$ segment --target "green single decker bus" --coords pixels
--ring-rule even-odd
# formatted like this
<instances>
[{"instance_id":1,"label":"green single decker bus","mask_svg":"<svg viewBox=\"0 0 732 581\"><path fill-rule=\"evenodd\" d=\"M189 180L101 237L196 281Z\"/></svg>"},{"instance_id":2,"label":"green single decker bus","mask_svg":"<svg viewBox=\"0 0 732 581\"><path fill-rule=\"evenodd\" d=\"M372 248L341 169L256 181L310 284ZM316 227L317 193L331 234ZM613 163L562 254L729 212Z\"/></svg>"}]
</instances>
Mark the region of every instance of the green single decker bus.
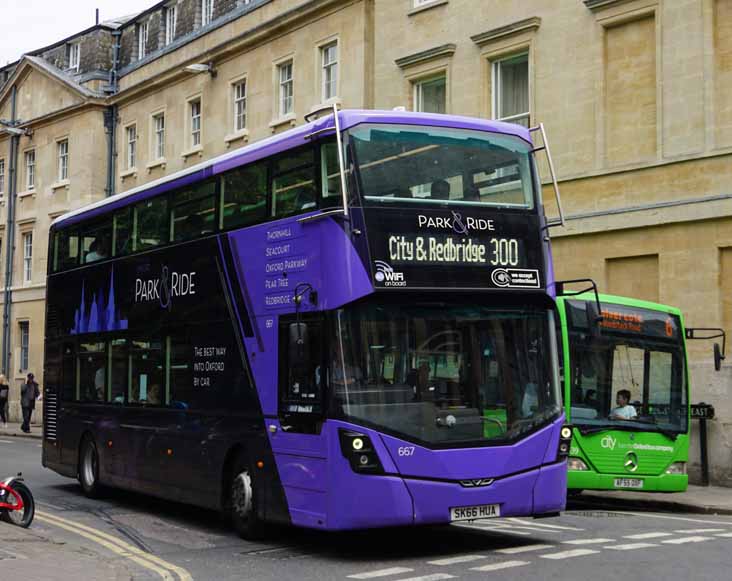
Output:
<instances>
[{"instance_id":1,"label":"green single decker bus","mask_svg":"<svg viewBox=\"0 0 732 581\"><path fill-rule=\"evenodd\" d=\"M684 491L688 484L687 467L690 432L689 382L684 324L681 312L673 307L622 297L587 292L557 298L563 342L563 366L564 400L568 421L575 427L568 465L568 486L570 493L588 489L623 489L666 492Z\"/></svg>"}]
</instances>

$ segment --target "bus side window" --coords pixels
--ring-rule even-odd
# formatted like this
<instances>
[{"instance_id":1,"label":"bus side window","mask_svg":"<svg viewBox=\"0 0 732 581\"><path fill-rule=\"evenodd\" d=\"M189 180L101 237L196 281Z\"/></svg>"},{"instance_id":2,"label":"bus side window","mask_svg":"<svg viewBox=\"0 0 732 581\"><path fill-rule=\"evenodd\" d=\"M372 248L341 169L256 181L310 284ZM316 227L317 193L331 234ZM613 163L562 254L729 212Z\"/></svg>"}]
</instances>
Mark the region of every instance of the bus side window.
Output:
<instances>
[{"instance_id":1,"label":"bus side window","mask_svg":"<svg viewBox=\"0 0 732 581\"><path fill-rule=\"evenodd\" d=\"M77 401L96 402L103 402L105 398L106 372L106 344L102 342L80 343L77 355L77 365L78 369L76 391Z\"/></svg>"},{"instance_id":2,"label":"bus side window","mask_svg":"<svg viewBox=\"0 0 732 581\"><path fill-rule=\"evenodd\" d=\"M222 181L223 196L223 204L221 214L221 229L228 229L252 225L266 220L267 214L267 163L258 163L238 168L224 174Z\"/></svg>"},{"instance_id":3,"label":"bus side window","mask_svg":"<svg viewBox=\"0 0 732 581\"><path fill-rule=\"evenodd\" d=\"M280 218L311 211L318 207L318 202L315 182L314 153L311 147L295 155L284 157L273 164L272 196L271 217Z\"/></svg>"},{"instance_id":4,"label":"bus side window","mask_svg":"<svg viewBox=\"0 0 732 581\"><path fill-rule=\"evenodd\" d=\"M176 242L198 238L212 233L217 229L216 210L216 181L211 180L186 189L174 192L172 198L173 206L171 210L172 240Z\"/></svg>"},{"instance_id":5,"label":"bus side window","mask_svg":"<svg viewBox=\"0 0 732 581\"><path fill-rule=\"evenodd\" d=\"M110 343L110 363L107 401L111 403L120 405L125 402L125 394L127 390L129 374L129 362L127 350L127 341L124 339L113 339Z\"/></svg>"},{"instance_id":6,"label":"bus side window","mask_svg":"<svg viewBox=\"0 0 732 581\"><path fill-rule=\"evenodd\" d=\"M128 254L132 251L131 228L132 224L130 208L126 208L114 214L113 221L113 248L114 256L123 256Z\"/></svg>"},{"instance_id":7,"label":"bus side window","mask_svg":"<svg viewBox=\"0 0 732 581\"><path fill-rule=\"evenodd\" d=\"M112 220L104 220L104 221L88 225L82 227L81 245L82 255L82 262L86 264L109 258L111 254L112 230Z\"/></svg>"},{"instance_id":8,"label":"bus side window","mask_svg":"<svg viewBox=\"0 0 732 581\"><path fill-rule=\"evenodd\" d=\"M164 361L162 345L161 341L131 340L129 354L131 381L128 393L128 402L133 403L151 405L159 405L164 404L164 379L163 375Z\"/></svg>"},{"instance_id":9,"label":"bus side window","mask_svg":"<svg viewBox=\"0 0 732 581\"><path fill-rule=\"evenodd\" d=\"M322 145L320 152L322 195L323 202L322 207L342 206L342 197L339 165L337 143L334 141Z\"/></svg>"},{"instance_id":10,"label":"bus side window","mask_svg":"<svg viewBox=\"0 0 732 581\"><path fill-rule=\"evenodd\" d=\"M55 272L72 268L78 265L79 255L79 243L78 234L72 230L63 230L55 234L54 263L54 270Z\"/></svg>"},{"instance_id":11,"label":"bus side window","mask_svg":"<svg viewBox=\"0 0 732 581\"><path fill-rule=\"evenodd\" d=\"M134 223L133 250L138 251L157 247L165 244L169 241L170 233L170 226L167 197L159 197L143 201L134 207Z\"/></svg>"}]
</instances>

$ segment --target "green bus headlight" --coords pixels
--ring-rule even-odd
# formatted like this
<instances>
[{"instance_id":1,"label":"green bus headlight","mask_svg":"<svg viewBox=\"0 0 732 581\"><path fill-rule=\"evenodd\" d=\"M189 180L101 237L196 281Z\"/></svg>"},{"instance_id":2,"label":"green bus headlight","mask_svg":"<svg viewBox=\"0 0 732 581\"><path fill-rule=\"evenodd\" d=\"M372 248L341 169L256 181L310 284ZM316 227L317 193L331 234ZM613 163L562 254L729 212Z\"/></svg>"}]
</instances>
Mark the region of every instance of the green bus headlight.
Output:
<instances>
[{"instance_id":1,"label":"green bus headlight","mask_svg":"<svg viewBox=\"0 0 732 581\"><path fill-rule=\"evenodd\" d=\"M682 475L686 474L686 462L675 462L670 465L666 471L666 474Z\"/></svg>"},{"instance_id":2,"label":"green bus headlight","mask_svg":"<svg viewBox=\"0 0 732 581\"><path fill-rule=\"evenodd\" d=\"M590 470L586 464L582 459L574 457L570 457L572 458L568 458L567 464L568 470L585 471Z\"/></svg>"}]
</instances>

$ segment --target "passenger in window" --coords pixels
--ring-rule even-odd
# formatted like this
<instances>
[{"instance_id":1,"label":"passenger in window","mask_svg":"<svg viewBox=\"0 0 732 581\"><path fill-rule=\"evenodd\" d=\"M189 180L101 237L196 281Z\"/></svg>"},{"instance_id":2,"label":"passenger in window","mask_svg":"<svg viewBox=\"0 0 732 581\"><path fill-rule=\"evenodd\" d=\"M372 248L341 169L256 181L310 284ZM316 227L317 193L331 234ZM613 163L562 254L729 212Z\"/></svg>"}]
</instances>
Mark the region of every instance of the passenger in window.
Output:
<instances>
[{"instance_id":1,"label":"passenger in window","mask_svg":"<svg viewBox=\"0 0 732 581\"><path fill-rule=\"evenodd\" d=\"M624 389L618 391L616 398L617 407L613 409L610 415L610 419L621 420L631 420L637 418L636 408L629 404L631 397L631 391Z\"/></svg>"},{"instance_id":2,"label":"passenger in window","mask_svg":"<svg viewBox=\"0 0 732 581\"><path fill-rule=\"evenodd\" d=\"M148 388L147 392L147 396L146 403L150 405L159 405L161 402L161 389L159 383L152 383Z\"/></svg>"},{"instance_id":3,"label":"passenger in window","mask_svg":"<svg viewBox=\"0 0 732 581\"><path fill-rule=\"evenodd\" d=\"M105 238L97 238L90 244L90 249L85 258L85 262L89 263L101 260L106 258L110 255L107 250L107 244Z\"/></svg>"},{"instance_id":4,"label":"passenger in window","mask_svg":"<svg viewBox=\"0 0 732 581\"><path fill-rule=\"evenodd\" d=\"M95 390L93 399L97 401L104 401L105 379L106 375L104 365L96 370L95 375L94 382L94 386Z\"/></svg>"},{"instance_id":5,"label":"passenger in window","mask_svg":"<svg viewBox=\"0 0 732 581\"><path fill-rule=\"evenodd\" d=\"M444 180L438 180L433 182L431 186L431 198L441 200L448 200L450 195L450 186L448 182Z\"/></svg>"}]
</instances>

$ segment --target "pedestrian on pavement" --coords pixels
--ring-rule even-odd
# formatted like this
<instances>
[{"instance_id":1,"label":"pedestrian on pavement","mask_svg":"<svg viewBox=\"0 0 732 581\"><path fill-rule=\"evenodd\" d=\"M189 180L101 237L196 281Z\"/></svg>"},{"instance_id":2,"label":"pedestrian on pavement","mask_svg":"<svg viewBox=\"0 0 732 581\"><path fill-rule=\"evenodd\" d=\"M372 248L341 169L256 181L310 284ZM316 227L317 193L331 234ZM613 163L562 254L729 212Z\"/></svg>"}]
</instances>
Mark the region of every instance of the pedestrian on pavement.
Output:
<instances>
[{"instance_id":1,"label":"pedestrian on pavement","mask_svg":"<svg viewBox=\"0 0 732 581\"><path fill-rule=\"evenodd\" d=\"M35 405L36 400L40 399L40 390L37 382L35 382L33 373L29 373L27 376L27 381L21 387L21 403L23 418L23 423L20 429L25 433L30 433L30 426L31 418Z\"/></svg>"},{"instance_id":2,"label":"pedestrian on pavement","mask_svg":"<svg viewBox=\"0 0 732 581\"><path fill-rule=\"evenodd\" d=\"M0 374L0 420L3 428L7 428L7 414L6 409L8 401L9 395L9 385L7 380L4 374Z\"/></svg>"}]
</instances>

